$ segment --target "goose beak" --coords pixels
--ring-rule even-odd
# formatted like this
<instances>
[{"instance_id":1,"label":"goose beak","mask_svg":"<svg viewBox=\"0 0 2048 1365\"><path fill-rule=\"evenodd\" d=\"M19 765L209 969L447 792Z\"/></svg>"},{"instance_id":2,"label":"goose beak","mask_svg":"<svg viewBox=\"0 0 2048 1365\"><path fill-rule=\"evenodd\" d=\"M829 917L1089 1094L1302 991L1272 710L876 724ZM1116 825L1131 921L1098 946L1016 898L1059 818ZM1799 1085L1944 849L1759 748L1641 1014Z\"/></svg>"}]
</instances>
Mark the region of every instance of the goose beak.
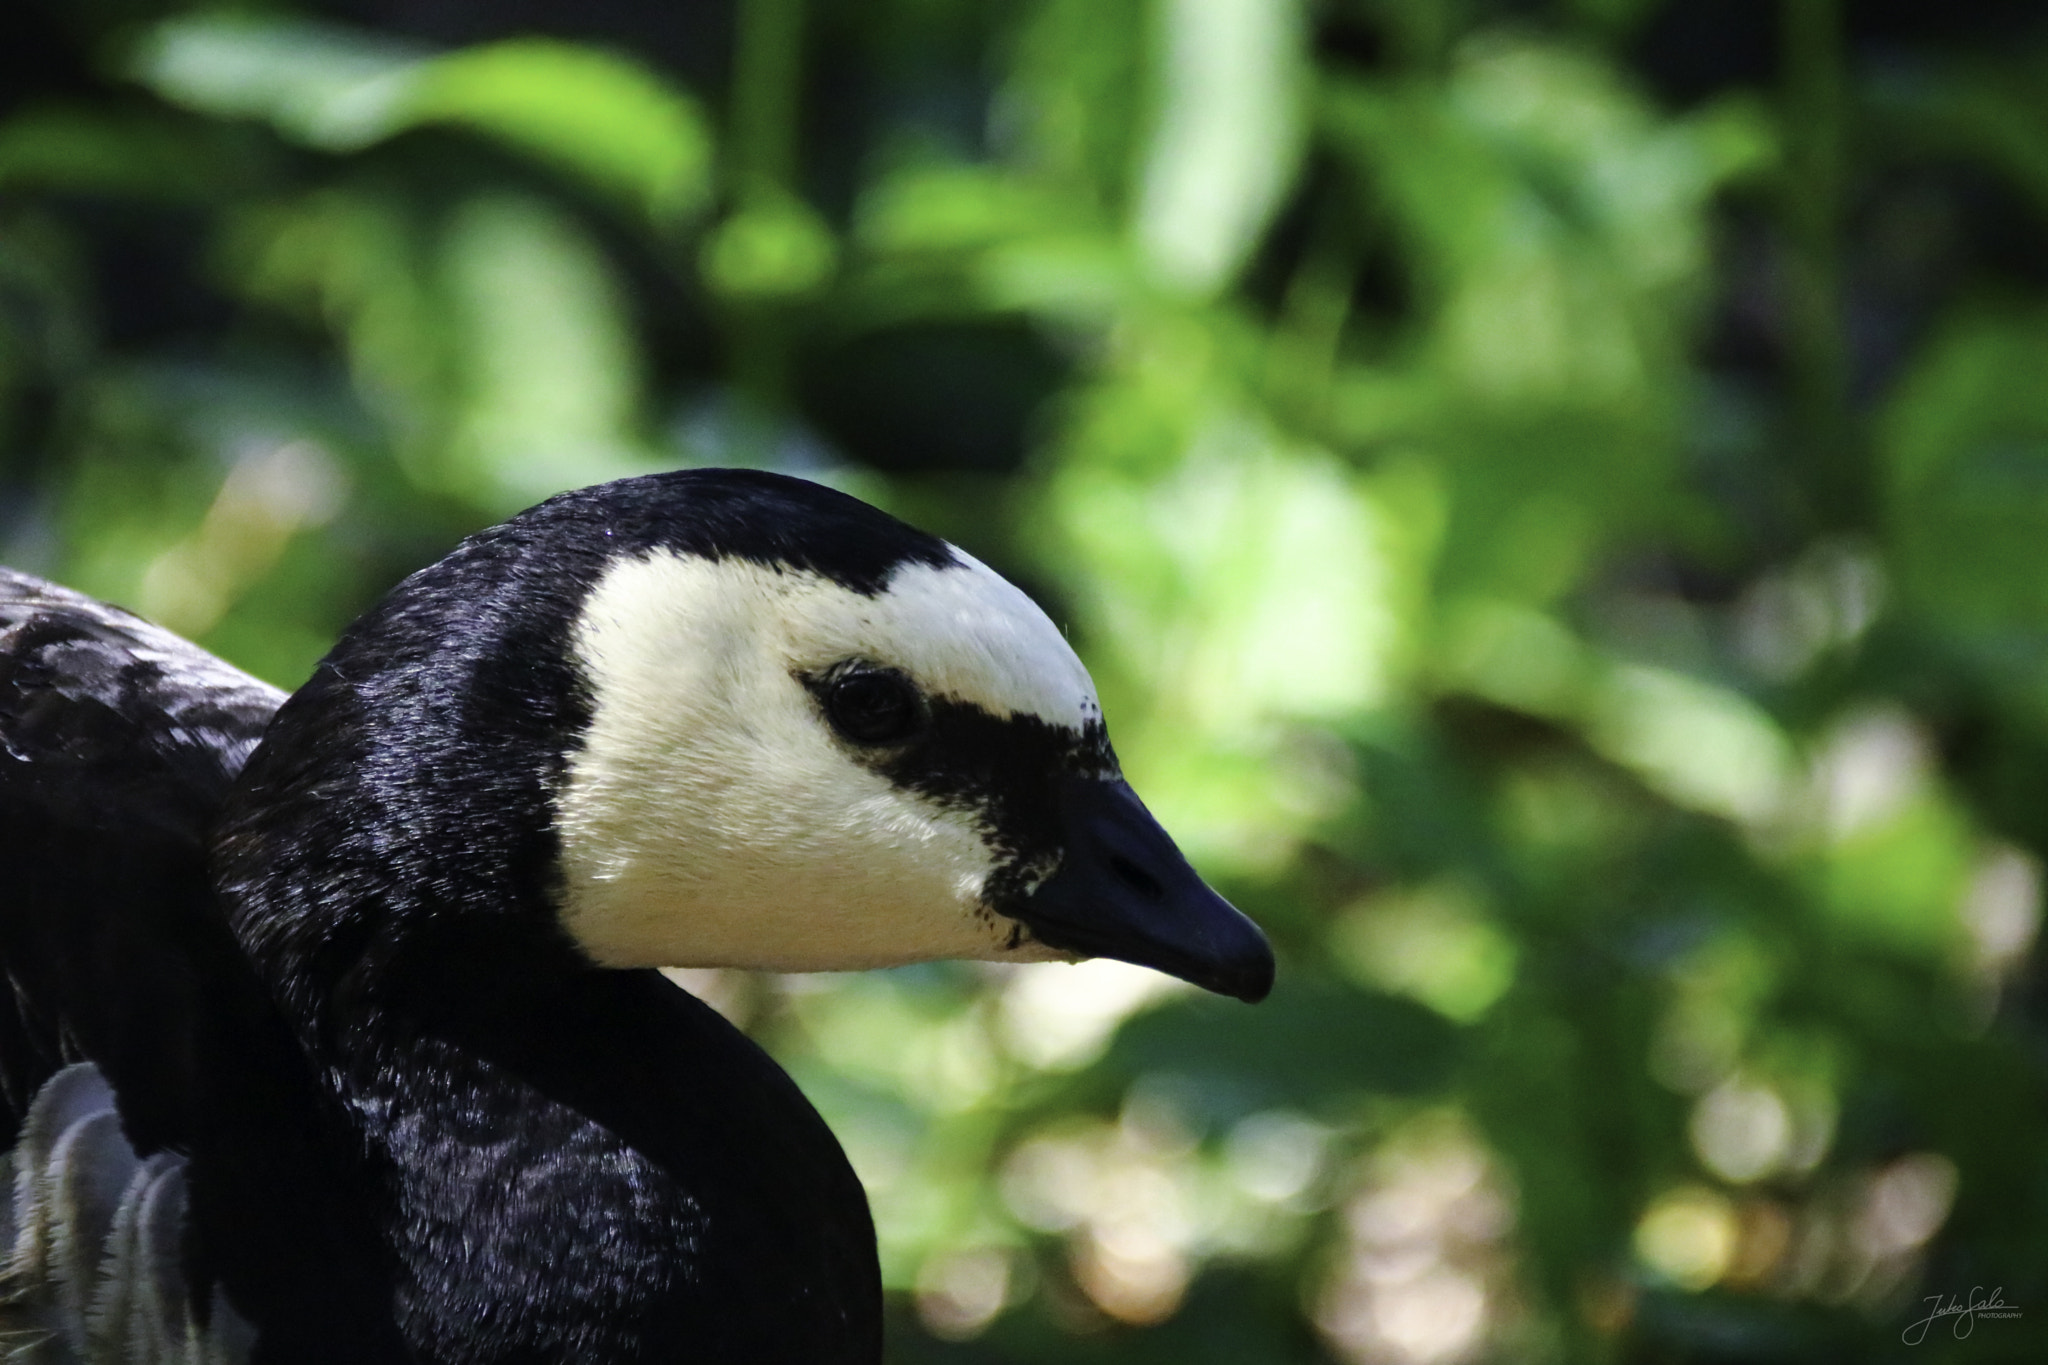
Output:
<instances>
[{"instance_id":1,"label":"goose beak","mask_svg":"<svg viewBox=\"0 0 2048 1365\"><path fill-rule=\"evenodd\" d=\"M1261 929L1204 883L1168 835L1124 780L1064 778L1058 796L1065 854L1056 872L1033 891L1016 915L1043 944L1090 957L1106 957L1152 968L1221 994L1256 1003L1270 992L1276 970L1271 949Z\"/></svg>"}]
</instances>

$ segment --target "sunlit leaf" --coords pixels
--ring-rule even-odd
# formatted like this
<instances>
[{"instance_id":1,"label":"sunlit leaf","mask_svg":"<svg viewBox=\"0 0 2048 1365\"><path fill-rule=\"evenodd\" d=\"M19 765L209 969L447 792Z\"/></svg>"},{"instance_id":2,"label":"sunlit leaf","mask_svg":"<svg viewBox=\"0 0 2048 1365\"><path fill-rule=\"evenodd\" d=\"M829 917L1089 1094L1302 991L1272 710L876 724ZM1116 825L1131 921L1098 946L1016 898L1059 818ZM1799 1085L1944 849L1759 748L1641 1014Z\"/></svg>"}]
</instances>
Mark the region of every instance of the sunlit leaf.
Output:
<instances>
[{"instance_id":1,"label":"sunlit leaf","mask_svg":"<svg viewBox=\"0 0 2048 1365\"><path fill-rule=\"evenodd\" d=\"M459 411L447 464L437 477L471 489L490 489L508 512L563 489L643 471L652 463L632 445L638 405L638 367L619 289L606 262L574 222L538 200L507 197L473 200L452 219L441 247L441 272L452 325Z\"/></svg>"},{"instance_id":2,"label":"sunlit leaf","mask_svg":"<svg viewBox=\"0 0 2048 1365\"><path fill-rule=\"evenodd\" d=\"M791 299L813 293L827 281L835 264L836 246L829 230L812 211L796 200L785 198L747 205L718 226L706 242L701 259L705 279L717 293L740 300Z\"/></svg>"},{"instance_id":3,"label":"sunlit leaf","mask_svg":"<svg viewBox=\"0 0 2048 1365\"><path fill-rule=\"evenodd\" d=\"M1301 18L1292 0L1161 0L1166 39L1160 46L1159 103L1137 198L1135 233L1154 275L1173 287L1199 294L1214 291L1245 258L1285 190L1299 153L1307 78L1302 59Z\"/></svg>"},{"instance_id":4,"label":"sunlit leaf","mask_svg":"<svg viewBox=\"0 0 2048 1365\"><path fill-rule=\"evenodd\" d=\"M1777 814L1790 793L1793 774L1792 755L1782 731L1753 703L1724 689L1665 670L1631 666L1617 670L1601 689L1590 719L1593 744L1681 804L1737 820L1762 822Z\"/></svg>"},{"instance_id":5,"label":"sunlit leaf","mask_svg":"<svg viewBox=\"0 0 2048 1365\"><path fill-rule=\"evenodd\" d=\"M152 31L134 53L135 74L169 100L212 115L266 119L287 137L328 151L353 152L418 126L445 124L470 128L552 163L633 204L657 225L677 225L701 206L707 194L712 139L694 101L628 59L571 44L539 39L517 39L439 55L369 33L303 21L206 16L169 21Z\"/></svg>"},{"instance_id":6,"label":"sunlit leaf","mask_svg":"<svg viewBox=\"0 0 2048 1365\"><path fill-rule=\"evenodd\" d=\"M695 101L632 60L573 44L527 39L481 46L440 57L420 70L394 110L398 125L442 122L471 127L588 178L596 186L637 202L652 221L666 226L680 223L697 211L707 199L713 143L708 126Z\"/></svg>"}]
</instances>

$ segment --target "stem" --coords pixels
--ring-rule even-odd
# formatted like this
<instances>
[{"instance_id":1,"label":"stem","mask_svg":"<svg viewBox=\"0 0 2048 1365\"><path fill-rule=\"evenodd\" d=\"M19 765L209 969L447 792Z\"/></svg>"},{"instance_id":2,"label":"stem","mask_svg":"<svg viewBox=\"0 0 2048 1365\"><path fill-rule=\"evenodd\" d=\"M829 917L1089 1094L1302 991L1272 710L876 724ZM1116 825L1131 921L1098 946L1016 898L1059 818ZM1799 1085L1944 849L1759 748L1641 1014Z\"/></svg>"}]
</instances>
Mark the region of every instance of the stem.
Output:
<instances>
[{"instance_id":1,"label":"stem","mask_svg":"<svg viewBox=\"0 0 2048 1365\"><path fill-rule=\"evenodd\" d=\"M1863 520L1863 490L1858 474L1849 405L1849 359L1844 331L1840 248L1843 202L1847 103L1840 0L1783 0L1782 21L1784 127L1786 151L1783 215L1789 241L1787 342L1792 432L1814 519L1825 527L1854 526Z\"/></svg>"},{"instance_id":2,"label":"stem","mask_svg":"<svg viewBox=\"0 0 2048 1365\"><path fill-rule=\"evenodd\" d=\"M732 194L742 204L790 191L796 165L805 0L741 0L738 9L730 120Z\"/></svg>"},{"instance_id":3,"label":"stem","mask_svg":"<svg viewBox=\"0 0 2048 1365\"><path fill-rule=\"evenodd\" d=\"M796 173L803 55L804 0L741 0L738 10L730 111L728 191L732 213L743 213L791 194ZM768 302L735 302L728 312L728 362L737 408L734 437L742 457L753 463L767 463L780 415L790 406L791 364L788 323L782 309Z\"/></svg>"}]
</instances>

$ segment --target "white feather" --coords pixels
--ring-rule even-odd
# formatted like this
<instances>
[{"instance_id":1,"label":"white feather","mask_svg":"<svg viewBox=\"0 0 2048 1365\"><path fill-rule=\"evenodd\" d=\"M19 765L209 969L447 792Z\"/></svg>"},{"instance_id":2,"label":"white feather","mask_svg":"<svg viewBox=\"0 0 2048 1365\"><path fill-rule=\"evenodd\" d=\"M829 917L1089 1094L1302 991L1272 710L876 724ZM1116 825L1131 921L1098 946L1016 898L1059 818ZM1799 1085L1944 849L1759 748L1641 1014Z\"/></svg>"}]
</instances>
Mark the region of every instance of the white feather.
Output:
<instances>
[{"instance_id":1,"label":"white feather","mask_svg":"<svg viewBox=\"0 0 2048 1365\"><path fill-rule=\"evenodd\" d=\"M968 556L950 568L906 564L872 597L813 573L664 552L616 564L587 599L573 643L595 693L594 721L571 765L559 811L567 889L563 921L593 959L607 965L730 966L788 970L846 970L941 958L1040 960L1059 955L1032 943L1013 944L1012 926L982 907L982 888L998 860L972 815L901 789L859 761L825 724L799 678L853 658L903 671L932 697L973 704L1001 718L1024 713L1077 733L1100 714L1089 676L1052 622L1020 591Z\"/></svg>"}]
</instances>

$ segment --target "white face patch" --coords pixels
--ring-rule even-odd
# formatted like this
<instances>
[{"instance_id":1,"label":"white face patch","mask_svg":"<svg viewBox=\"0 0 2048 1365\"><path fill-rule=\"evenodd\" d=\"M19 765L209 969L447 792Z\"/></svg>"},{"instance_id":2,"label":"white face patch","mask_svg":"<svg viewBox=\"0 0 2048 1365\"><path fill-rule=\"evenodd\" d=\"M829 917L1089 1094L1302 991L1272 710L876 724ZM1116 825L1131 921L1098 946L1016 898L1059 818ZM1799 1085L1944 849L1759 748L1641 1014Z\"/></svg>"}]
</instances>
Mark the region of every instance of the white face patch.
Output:
<instances>
[{"instance_id":1,"label":"white face patch","mask_svg":"<svg viewBox=\"0 0 2048 1365\"><path fill-rule=\"evenodd\" d=\"M1001 861L971 814L890 782L833 732L802 680L851 659L901 671L932 699L969 703L997 717L1029 716L1077 734L1101 719L1092 681L1055 626L1022 592L964 553L957 568L904 564L878 595L865 596L812 572L660 552L614 565L586 600L572 643L595 694L592 725L570 763L558 814L565 876L564 925L596 962L613 966L730 966L784 970L846 970L941 958L1042 960L1063 955L1030 942L1012 947L1015 925L984 907L983 886Z\"/></svg>"}]
</instances>

